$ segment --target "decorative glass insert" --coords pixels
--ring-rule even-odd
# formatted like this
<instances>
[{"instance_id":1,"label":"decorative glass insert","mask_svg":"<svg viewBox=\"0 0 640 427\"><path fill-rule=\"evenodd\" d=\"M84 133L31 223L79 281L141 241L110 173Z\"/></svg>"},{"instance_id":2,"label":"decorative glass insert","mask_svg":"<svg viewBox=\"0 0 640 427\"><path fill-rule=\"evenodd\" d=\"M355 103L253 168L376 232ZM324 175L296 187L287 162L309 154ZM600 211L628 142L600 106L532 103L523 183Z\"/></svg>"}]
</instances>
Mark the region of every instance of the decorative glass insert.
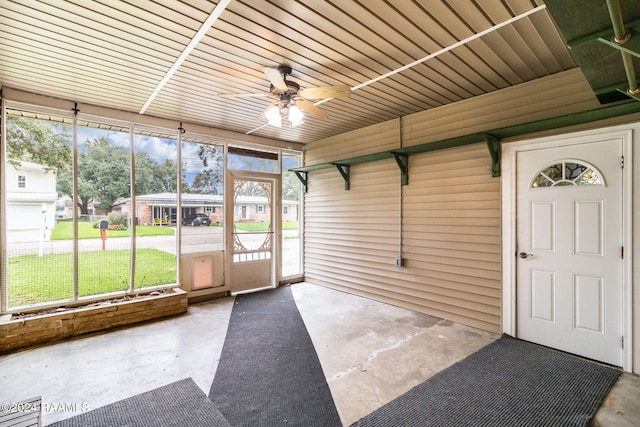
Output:
<instances>
[{"instance_id":1,"label":"decorative glass insert","mask_svg":"<svg viewBox=\"0 0 640 427\"><path fill-rule=\"evenodd\" d=\"M273 192L272 183L263 181L234 180L234 202L237 208L234 223L233 235L234 239L234 262L244 262L271 259L272 247L272 236L273 232L270 214L267 210L273 204L271 199ZM266 203L257 205L247 203L256 199L261 199ZM257 215L257 206L262 206L265 215Z\"/></svg>"},{"instance_id":2,"label":"decorative glass insert","mask_svg":"<svg viewBox=\"0 0 640 427\"><path fill-rule=\"evenodd\" d=\"M565 161L554 162L553 164L542 169L531 182L531 188L563 186L596 185L604 185L604 181L599 171L591 165L586 164L573 160L563 160Z\"/></svg>"}]
</instances>

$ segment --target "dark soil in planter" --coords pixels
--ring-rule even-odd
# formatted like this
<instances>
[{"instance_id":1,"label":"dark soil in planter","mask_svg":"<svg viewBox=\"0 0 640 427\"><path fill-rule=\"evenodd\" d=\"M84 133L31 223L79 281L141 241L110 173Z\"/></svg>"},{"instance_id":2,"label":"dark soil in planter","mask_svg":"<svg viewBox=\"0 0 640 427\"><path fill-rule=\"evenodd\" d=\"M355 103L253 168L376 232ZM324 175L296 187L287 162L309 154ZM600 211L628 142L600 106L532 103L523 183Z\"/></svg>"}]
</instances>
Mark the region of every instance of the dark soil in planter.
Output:
<instances>
[{"instance_id":1,"label":"dark soil in planter","mask_svg":"<svg viewBox=\"0 0 640 427\"><path fill-rule=\"evenodd\" d=\"M139 300L172 293L171 289L161 289L163 290L158 290L147 293L142 293L131 295L125 295L121 297L103 300L85 304L75 305L67 307L64 306L46 309L38 311L25 313L16 313L12 314L11 320L20 320L41 315L59 313L81 308L94 307L99 307L123 302Z\"/></svg>"}]
</instances>

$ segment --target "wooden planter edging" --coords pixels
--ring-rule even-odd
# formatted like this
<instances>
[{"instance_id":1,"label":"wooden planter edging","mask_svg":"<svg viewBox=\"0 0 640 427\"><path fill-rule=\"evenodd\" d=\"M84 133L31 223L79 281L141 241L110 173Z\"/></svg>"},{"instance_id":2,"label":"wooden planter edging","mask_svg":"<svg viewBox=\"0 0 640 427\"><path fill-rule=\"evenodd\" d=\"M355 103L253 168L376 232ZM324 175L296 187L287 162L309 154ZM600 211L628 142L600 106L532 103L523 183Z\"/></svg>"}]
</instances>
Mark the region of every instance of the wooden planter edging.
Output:
<instances>
[{"instance_id":1,"label":"wooden planter edging","mask_svg":"<svg viewBox=\"0 0 640 427\"><path fill-rule=\"evenodd\" d=\"M88 333L100 331L182 313L187 312L187 294L183 289L175 288L171 292L159 295L110 304L87 307L79 307L56 313L38 315L19 319L10 319L0 323L0 354L5 354L17 349L43 343L53 342Z\"/></svg>"}]
</instances>

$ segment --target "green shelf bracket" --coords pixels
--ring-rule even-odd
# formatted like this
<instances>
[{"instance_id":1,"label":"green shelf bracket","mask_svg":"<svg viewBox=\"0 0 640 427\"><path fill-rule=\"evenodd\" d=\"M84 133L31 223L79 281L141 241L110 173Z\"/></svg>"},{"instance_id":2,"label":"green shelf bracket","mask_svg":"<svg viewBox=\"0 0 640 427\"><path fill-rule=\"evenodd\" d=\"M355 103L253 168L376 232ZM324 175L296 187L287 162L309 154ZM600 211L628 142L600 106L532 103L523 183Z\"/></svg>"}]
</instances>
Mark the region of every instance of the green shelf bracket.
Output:
<instances>
[{"instance_id":1,"label":"green shelf bracket","mask_svg":"<svg viewBox=\"0 0 640 427\"><path fill-rule=\"evenodd\" d=\"M399 167L401 172L401 185L408 185L409 180L408 169L408 165L409 155L395 152L391 152Z\"/></svg>"},{"instance_id":2,"label":"green shelf bracket","mask_svg":"<svg viewBox=\"0 0 640 427\"><path fill-rule=\"evenodd\" d=\"M306 193L308 189L308 172L304 171L302 171L292 170L301 182L302 183L304 192Z\"/></svg>"},{"instance_id":3,"label":"green shelf bracket","mask_svg":"<svg viewBox=\"0 0 640 427\"><path fill-rule=\"evenodd\" d=\"M333 164L337 169L339 171L345 182L345 190L349 190L350 188L350 166L345 164L344 164L333 163Z\"/></svg>"},{"instance_id":4,"label":"green shelf bracket","mask_svg":"<svg viewBox=\"0 0 640 427\"><path fill-rule=\"evenodd\" d=\"M491 173L492 177L501 177L501 147L500 140L493 136L487 134L485 137L485 141L489 150L490 155L492 160Z\"/></svg>"}]
</instances>

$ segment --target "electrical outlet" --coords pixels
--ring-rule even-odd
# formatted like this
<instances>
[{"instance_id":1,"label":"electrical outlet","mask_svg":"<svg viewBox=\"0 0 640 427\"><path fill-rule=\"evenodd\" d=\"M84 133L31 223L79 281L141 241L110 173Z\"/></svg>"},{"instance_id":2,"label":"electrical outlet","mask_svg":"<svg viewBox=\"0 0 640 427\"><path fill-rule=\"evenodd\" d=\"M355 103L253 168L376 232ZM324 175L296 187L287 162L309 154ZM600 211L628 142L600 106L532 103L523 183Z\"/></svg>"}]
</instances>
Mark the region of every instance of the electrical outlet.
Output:
<instances>
[{"instance_id":1,"label":"electrical outlet","mask_svg":"<svg viewBox=\"0 0 640 427\"><path fill-rule=\"evenodd\" d=\"M395 266L398 267L402 267L404 264L404 260L401 256L397 256L395 260Z\"/></svg>"}]
</instances>

